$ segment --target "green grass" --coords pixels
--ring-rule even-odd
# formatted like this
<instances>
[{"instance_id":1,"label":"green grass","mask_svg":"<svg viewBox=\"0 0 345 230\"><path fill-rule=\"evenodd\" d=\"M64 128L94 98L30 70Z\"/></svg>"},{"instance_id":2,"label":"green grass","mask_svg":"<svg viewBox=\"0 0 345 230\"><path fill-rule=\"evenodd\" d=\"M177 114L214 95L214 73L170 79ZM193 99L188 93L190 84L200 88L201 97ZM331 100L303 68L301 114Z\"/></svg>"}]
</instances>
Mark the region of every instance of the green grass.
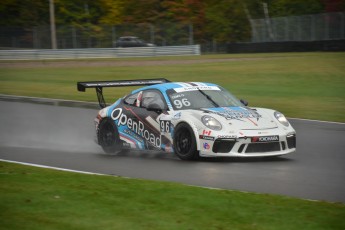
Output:
<instances>
[{"instance_id":1,"label":"green grass","mask_svg":"<svg viewBox=\"0 0 345 230\"><path fill-rule=\"evenodd\" d=\"M345 230L345 205L331 203L310 201L273 195L246 193L236 191L214 190L187 186L175 183L149 181L108 176L86 175L25 166L9 163L0 162L0 229L93 229L179 229L248 229L253 230L288 229L321 230L334 229Z\"/></svg>"},{"instance_id":2,"label":"green grass","mask_svg":"<svg viewBox=\"0 0 345 230\"><path fill-rule=\"evenodd\" d=\"M157 65L117 66L53 67L19 68L0 67L0 93L5 94L90 101L96 101L94 90L89 90L85 93L76 92L76 81L153 78L164 77L172 81L202 81L218 83L234 93L237 97L245 99L253 106L273 108L282 112L289 117L296 117L345 122L345 53L338 53L285 53L273 54L209 55L186 57L144 58L122 59L109 59L114 62L133 61L139 62L143 61L148 62L162 59L166 61L177 60L196 60L213 59L213 62L203 63L190 63ZM130 88L114 88L105 90L106 98L109 102L128 93ZM74 63L96 63L104 60L86 60L74 61ZM55 61L39 61L35 62L48 64ZM5 63L14 63L1 61L0 66Z\"/></svg>"},{"instance_id":3,"label":"green grass","mask_svg":"<svg viewBox=\"0 0 345 230\"><path fill-rule=\"evenodd\" d=\"M0 229L163 229L246 229L250 230L291 229L310 229L314 230L345 229L345 205L322 202L315 202L280 196L198 188L174 183L160 182L105 176L86 175L49 170L0 162ZM228 89L240 98L248 100L252 106L267 107L277 109L291 117L297 117L345 122L345 53L284 53L277 54L212 55L185 57L111 59L115 62L129 61L184 60L193 60L214 59L213 62L158 65L118 66L97 67L93 66L79 67L42 67L12 68L2 66L8 63L18 63L17 61L5 62L0 60L0 93L5 94L89 101L96 101L94 90L89 90L85 93L76 92L76 81L130 79L164 77L174 81L204 81L217 83ZM111 101L129 92L129 88L105 89L106 98ZM76 63L102 62L102 59L73 61ZM60 61L39 61L33 62L49 64ZM30 63L22 60L23 64Z\"/></svg>"}]
</instances>

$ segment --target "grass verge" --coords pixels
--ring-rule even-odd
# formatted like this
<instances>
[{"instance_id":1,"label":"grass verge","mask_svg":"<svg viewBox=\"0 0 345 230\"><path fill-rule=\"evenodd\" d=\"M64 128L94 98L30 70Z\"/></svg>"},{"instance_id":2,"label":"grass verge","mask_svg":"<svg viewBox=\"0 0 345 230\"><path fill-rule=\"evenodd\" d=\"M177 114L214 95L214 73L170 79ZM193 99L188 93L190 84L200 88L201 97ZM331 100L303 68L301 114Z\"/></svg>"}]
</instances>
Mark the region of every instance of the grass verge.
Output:
<instances>
[{"instance_id":1,"label":"grass verge","mask_svg":"<svg viewBox=\"0 0 345 230\"><path fill-rule=\"evenodd\" d=\"M41 66L31 66L26 62L0 62L0 93L4 94L88 101L96 101L94 90L89 90L85 93L76 92L76 81L130 79L165 77L172 81L202 81L218 83L232 92L238 97L245 99L253 106L271 108L281 111L287 116L322 120L345 122L345 53L338 53L291 53L227 55L208 55L185 57L145 58L98 60L82 60L72 61L72 65L65 66L59 61L37 61ZM105 90L106 100L112 102L117 98L127 94L132 88L114 88ZM6 66L6 63L22 63L24 67L16 67ZM209 60L211 62L187 62L192 60L201 61ZM111 62L108 67L99 63ZM112 67L111 63L122 63ZM157 60L162 60L161 64L157 65ZM182 61L177 63L172 61ZM131 65L134 61L135 65Z\"/></svg>"},{"instance_id":2,"label":"grass verge","mask_svg":"<svg viewBox=\"0 0 345 230\"><path fill-rule=\"evenodd\" d=\"M256 230L263 229L267 230L274 229L310 229L314 230L345 229L345 205L321 202L316 202L272 195L245 193L236 191L214 190L183 185L175 183L161 182L156 182L108 176L87 175L32 167L9 163L0 162L0 229L135 229L251 229Z\"/></svg>"}]
</instances>

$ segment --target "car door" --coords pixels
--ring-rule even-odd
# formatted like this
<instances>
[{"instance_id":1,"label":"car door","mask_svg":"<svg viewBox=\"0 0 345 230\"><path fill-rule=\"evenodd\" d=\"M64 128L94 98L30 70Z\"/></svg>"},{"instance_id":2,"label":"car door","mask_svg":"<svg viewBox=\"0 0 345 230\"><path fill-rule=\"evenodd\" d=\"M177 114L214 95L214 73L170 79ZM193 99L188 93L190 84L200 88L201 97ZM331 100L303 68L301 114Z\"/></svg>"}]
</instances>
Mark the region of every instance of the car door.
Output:
<instances>
[{"instance_id":1,"label":"car door","mask_svg":"<svg viewBox=\"0 0 345 230\"><path fill-rule=\"evenodd\" d=\"M171 149L171 141L165 137L166 131L164 128L162 131L159 117L167 113L167 106L163 96L159 90L149 90L141 91L128 96L124 100L123 108L122 110L126 117L126 126L122 131L123 135L128 137L127 141L134 141L137 147L135 148L144 149L152 149L170 151ZM170 122L164 121L165 123L161 126L170 129Z\"/></svg>"},{"instance_id":2,"label":"car door","mask_svg":"<svg viewBox=\"0 0 345 230\"><path fill-rule=\"evenodd\" d=\"M136 110L136 119L138 119L139 128L148 149L161 149L162 142L159 121L159 117L163 112L167 110L167 106L164 100L163 96L160 91L156 90L146 90L139 93L137 103L138 107ZM157 108L161 108L158 111ZM150 109L155 108L157 109Z\"/></svg>"}]
</instances>

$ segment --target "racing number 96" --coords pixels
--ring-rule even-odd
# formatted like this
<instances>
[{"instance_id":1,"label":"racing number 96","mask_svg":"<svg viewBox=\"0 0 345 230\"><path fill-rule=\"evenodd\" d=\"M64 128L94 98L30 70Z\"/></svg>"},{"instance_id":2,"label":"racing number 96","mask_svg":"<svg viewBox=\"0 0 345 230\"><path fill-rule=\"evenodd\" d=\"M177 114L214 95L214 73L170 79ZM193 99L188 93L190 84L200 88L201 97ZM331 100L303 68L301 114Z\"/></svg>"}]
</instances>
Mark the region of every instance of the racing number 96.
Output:
<instances>
[{"instance_id":1,"label":"racing number 96","mask_svg":"<svg viewBox=\"0 0 345 230\"><path fill-rule=\"evenodd\" d=\"M179 109L183 107L183 106L188 107L192 104L188 101L188 99L186 98L181 99L183 100L178 100L178 99L173 101L173 102L177 109Z\"/></svg>"},{"instance_id":2,"label":"racing number 96","mask_svg":"<svg viewBox=\"0 0 345 230\"><path fill-rule=\"evenodd\" d=\"M163 133L168 133L170 132L170 128L171 122L166 120L161 120L160 123L160 131Z\"/></svg>"}]
</instances>

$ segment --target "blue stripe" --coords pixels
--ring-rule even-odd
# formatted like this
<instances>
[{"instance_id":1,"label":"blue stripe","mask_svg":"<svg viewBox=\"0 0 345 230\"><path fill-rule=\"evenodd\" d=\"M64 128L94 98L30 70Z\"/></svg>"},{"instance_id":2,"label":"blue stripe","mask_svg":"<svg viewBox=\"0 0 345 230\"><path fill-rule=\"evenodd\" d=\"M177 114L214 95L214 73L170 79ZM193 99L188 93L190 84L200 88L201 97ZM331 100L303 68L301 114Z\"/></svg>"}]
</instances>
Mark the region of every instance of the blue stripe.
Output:
<instances>
[{"instance_id":1,"label":"blue stripe","mask_svg":"<svg viewBox=\"0 0 345 230\"><path fill-rule=\"evenodd\" d=\"M246 111L247 110L241 107L237 107L233 106L235 107L223 107L207 108L207 110L208 110L216 112L222 112L229 111L228 109L240 112Z\"/></svg>"},{"instance_id":2,"label":"blue stripe","mask_svg":"<svg viewBox=\"0 0 345 230\"><path fill-rule=\"evenodd\" d=\"M108 107L107 113L107 117L111 117L111 114L115 108L116 107L118 106L122 99L121 98L119 99L113 104Z\"/></svg>"}]
</instances>

